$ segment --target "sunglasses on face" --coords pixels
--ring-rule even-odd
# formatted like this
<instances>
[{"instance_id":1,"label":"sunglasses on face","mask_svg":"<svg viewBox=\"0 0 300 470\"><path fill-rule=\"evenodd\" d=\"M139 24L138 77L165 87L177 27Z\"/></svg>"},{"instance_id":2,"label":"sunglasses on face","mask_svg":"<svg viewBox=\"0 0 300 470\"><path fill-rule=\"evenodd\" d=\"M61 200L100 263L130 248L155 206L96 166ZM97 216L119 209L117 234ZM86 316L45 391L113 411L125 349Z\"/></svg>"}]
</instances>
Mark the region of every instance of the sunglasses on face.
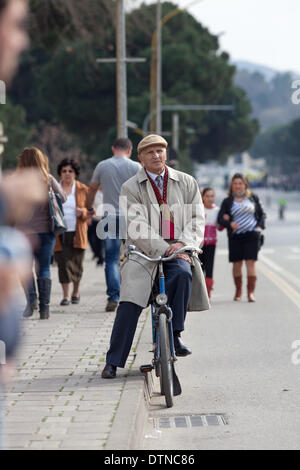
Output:
<instances>
[{"instance_id":1,"label":"sunglasses on face","mask_svg":"<svg viewBox=\"0 0 300 470\"><path fill-rule=\"evenodd\" d=\"M66 170L62 170L62 173L74 173L74 170L70 170L64 169Z\"/></svg>"}]
</instances>

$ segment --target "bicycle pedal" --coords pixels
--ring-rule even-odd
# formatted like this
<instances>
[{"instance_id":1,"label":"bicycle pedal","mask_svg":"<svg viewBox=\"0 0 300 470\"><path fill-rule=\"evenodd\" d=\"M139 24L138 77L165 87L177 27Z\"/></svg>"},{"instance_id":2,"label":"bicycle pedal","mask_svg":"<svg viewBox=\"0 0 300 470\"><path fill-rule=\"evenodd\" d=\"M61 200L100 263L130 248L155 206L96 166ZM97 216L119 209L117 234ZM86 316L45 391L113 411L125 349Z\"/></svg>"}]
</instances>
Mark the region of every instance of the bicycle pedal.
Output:
<instances>
[{"instance_id":1,"label":"bicycle pedal","mask_svg":"<svg viewBox=\"0 0 300 470\"><path fill-rule=\"evenodd\" d=\"M147 364L149 365L144 365L140 366L140 372L143 373L151 372L153 369L153 368L152 364Z\"/></svg>"}]
</instances>

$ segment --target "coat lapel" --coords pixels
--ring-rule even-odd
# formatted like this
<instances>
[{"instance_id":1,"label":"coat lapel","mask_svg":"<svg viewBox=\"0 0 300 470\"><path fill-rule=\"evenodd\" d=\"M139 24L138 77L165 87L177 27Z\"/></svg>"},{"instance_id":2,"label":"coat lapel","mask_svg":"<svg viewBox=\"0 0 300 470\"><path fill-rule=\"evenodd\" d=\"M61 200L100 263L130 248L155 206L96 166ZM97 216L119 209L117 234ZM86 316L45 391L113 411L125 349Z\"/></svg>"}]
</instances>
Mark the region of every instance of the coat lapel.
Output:
<instances>
[{"instance_id":1,"label":"coat lapel","mask_svg":"<svg viewBox=\"0 0 300 470\"><path fill-rule=\"evenodd\" d=\"M142 191L143 193L145 188L146 192L146 195L150 201L150 205L148 200L144 201L147 206L148 211L149 211L151 207L159 214L159 208L157 200L154 191L145 171L143 167L138 173L137 175L138 181L141 186Z\"/></svg>"}]
</instances>

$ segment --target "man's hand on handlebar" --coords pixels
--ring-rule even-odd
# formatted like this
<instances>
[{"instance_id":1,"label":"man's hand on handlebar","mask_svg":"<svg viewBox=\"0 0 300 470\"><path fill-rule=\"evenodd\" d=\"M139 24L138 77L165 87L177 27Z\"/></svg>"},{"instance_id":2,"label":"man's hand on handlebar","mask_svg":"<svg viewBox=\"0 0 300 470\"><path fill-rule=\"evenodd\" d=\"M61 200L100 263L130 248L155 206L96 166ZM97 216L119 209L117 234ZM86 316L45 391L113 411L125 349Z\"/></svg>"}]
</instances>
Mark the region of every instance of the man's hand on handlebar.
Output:
<instances>
[{"instance_id":1,"label":"man's hand on handlebar","mask_svg":"<svg viewBox=\"0 0 300 470\"><path fill-rule=\"evenodd\" d=\"M169 256L176 252L179 249L184 246L184 243L180 242L176 242L176 243L171 244L167 249L165 253L166 256Z\"/></svg>"},{"instance_id":2,"label":"man's hand on handlebar","mask_svg":"<svg viewBox=\"0 0 300 470\"><path fill-rule=\"evenodd\" d=\"M185 246L185 244L181 242L178 242L171 244L168 248L165 253L166 256L169 256L176 252L179 249L184 246ZM178 258L183 259L188 262L191 263L191 261L189 255L185 253L180 253L173 259Z\"/></svg>"}]
</instances>

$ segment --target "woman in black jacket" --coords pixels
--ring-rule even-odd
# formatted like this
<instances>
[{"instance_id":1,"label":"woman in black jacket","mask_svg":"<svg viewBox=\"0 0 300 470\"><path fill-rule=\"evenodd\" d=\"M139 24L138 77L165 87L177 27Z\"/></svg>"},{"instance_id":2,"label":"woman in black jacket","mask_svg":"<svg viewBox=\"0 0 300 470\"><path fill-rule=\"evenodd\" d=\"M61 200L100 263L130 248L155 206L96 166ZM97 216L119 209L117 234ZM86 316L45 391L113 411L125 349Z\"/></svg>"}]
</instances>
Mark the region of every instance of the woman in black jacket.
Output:
<instances>
[{"instance_id":1,"label":"woman in black jacket","mask_svg":"<svg viewBox=\"0 0 300 470\"><path fill-rule=\"evenodd\" d=\"M247 178L242 174L236 173L232 178L230 187L228 193L228 197L223 200L218 217L218 223L227 229L229 250L229 261L233 263L233 276L236 289L234 300L239 301L242 295L242 269L243 261L245 261L247 272L247 280L248 302L255 302L254 293L257 278L256 267L257 258L262 239L261 230L265 228L265 220L266 216L258 197L251 192Z\"/></svg>"}]
</instances>

